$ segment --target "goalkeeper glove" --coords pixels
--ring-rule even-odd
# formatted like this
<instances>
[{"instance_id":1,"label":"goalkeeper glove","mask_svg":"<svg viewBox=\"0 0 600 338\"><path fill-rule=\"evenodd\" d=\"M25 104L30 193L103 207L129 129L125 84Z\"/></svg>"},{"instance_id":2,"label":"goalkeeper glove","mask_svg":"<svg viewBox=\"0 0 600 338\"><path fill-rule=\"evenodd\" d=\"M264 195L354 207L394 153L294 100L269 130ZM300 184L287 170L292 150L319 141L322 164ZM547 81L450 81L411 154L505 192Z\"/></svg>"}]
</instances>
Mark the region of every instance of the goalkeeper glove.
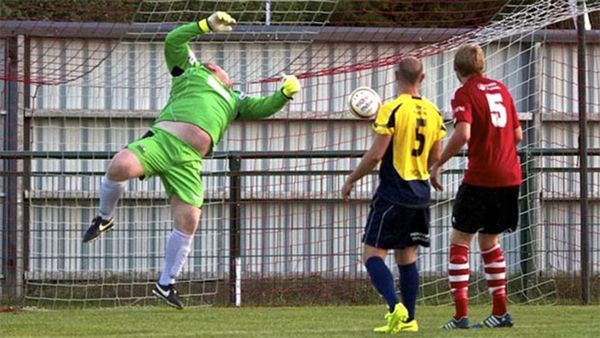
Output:
<instances>
[{"instance_id":1,"label":"goalkeeper glove","mask_svg":"<svg viewBox=\"0 0 600 338\"><path fill-rule=\"evenodd\" d=\"M203 33L206 33L210 31L217 32L228 32L232 30L232 25L236 23L236 20L227 13L221 11L217 11L209 16L209 17L198 22L198 26Z\"/></svg>"},{"instance_id":2,"label":"goalkeeper glove","mask_svg":"<svg viewBox=\"0 0 600 338\"><path fill-rule=\"evenodd\" d=\"M282 87L282 92L288 99L292 99L293 95L297 93L301 88L299 80L293 75L288 75L282 74L282 80L283 78Z\"/></svg>"}]
</instances>

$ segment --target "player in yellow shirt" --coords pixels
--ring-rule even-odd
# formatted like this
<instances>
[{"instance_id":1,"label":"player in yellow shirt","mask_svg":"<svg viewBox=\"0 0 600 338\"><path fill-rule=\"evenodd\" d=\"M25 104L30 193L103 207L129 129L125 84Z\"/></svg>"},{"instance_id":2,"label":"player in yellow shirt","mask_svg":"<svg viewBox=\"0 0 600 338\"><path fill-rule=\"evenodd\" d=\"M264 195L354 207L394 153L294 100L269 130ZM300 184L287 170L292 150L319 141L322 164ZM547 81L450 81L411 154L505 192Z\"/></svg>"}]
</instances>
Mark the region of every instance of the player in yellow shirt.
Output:
<instances>
[{"instance_id":1,"label":"player in yellow shirt","mask_svg":"<svg viewBox=\"0 0 600 338\"><path fill-rule=\"evenodd\" d=\"M397 333L403 331L418 331L418 326L415 316L415 305L419 287L419 275L416 263L418 245L429 247L430 196L429 167L439 159L441 151L441 141L446 132L441 115L435 105L419 95L419 87L424 78L422 62L418 59L413 57L407 57L399 63L396 73L400 94L397 98L382 105L372 128L376 134L371 148L365 153L359 165L347 178L342 190L343 199L348 199L354 183L374 169L380 161L380 183L374 195L362 240L364 244L363 260L373 285L388 303L389 311L385 317L387 321L386 325L374 329L375 332L388 333ZM400 290L403 302L398 301L391 271L384 262L387 252L390 248L394 250L400 274Z\"/></svg>"}]
</instances>

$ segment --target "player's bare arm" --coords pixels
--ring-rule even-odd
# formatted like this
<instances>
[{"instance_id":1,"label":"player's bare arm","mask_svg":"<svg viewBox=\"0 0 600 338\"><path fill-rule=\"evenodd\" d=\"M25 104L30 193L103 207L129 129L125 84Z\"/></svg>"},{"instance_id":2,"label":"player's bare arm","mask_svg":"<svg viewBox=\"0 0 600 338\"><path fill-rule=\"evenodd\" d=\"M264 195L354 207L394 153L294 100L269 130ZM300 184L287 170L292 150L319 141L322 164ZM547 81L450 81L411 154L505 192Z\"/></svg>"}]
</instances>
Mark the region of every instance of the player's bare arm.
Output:
<instances>
[{"instance_id":1,"label":"player's bare arm","mask_svg":"<svg viewBox=\"0 0 600 338\"><path fill-rule=\"evenodd\" d=\"M523 139L523 134L522 129L519 125L519 127L515 128L514 132L514 136L515 144L519 144Z\"/></svg>"},{"instance_id":2,"label":"player's bare arm","mask_svg":"<svg viewBox=\"0 0 600 338\"><path fill-rule=\"evenodd\" d=\"M444 149L439 160L431 168L431 184L438 190L443 190L441 184L440 176L441 176L442 167L448 160L459 152L465 144L467 144L470 138L471 132L471 124L460 120L455 126L455 130Z\"/></svg>"},{"instance_id":3,"label":"player's bare arm","mask_svg":"<svg viewBox=\"0 0 600 338\"><path fill-rule=\"evenodd\" d=\"M347 178L342 188L342 196L345 201L347 201L354 184L357 181L373 170L382 159L387 149L392 138L392 135L383 135L377 134L375 137L371 147L363 156L360 163L357 167Z\"/></svg>"},{"instance_id":4,"label":"player's bare arm","mask_svg":"<svg viewBox=\"0 0 600 338\"><path fill-rule=\"evenodd\" d=\"M441 141L436 141L432 146L429 153L428 160L428 167L431 174L431 169L435 163L436 164L441 158L442 150L442 146ZM435 182L432 178L431 182L432 186L438 191L443 191L443 186L436 180Z\"/></svg>"}]
</instances>

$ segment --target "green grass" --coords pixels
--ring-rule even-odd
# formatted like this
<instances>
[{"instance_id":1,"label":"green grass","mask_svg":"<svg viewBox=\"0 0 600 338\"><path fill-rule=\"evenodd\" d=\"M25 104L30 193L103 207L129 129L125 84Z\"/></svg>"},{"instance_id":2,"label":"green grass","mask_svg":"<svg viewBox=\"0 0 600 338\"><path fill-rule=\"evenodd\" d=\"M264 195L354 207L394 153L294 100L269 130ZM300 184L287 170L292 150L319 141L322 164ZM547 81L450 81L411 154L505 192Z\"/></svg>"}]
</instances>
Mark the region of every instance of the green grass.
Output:
<instances>
[{"instance_id":1,"label":"green grass","mask_svg":"<svg viewBox=\"0 0 600 338\"><path fill-rule=\"evenodd\" d=\"M370 333L373 327L383 324L384 306L303 307L239 308L207 307L189 307L182 311L164 307L146 307L44 310L32 308L10 313L0 313L0 337L79 336L118 337L129 336L145 337L149 336L258 337L372 337L382 336ZM404 333L403 336L418 337L532 337L536 338L557 337L600 337L600 306L557 306L513 305L510 309L516 325L511 329L443 331L438 328L450 317L452 310L449 306L421 306L416 309L421 330L417 333ZM483 318L489 311L489 306L472 306L471 311L471 320Z\"/></svg>"}]
</instances>

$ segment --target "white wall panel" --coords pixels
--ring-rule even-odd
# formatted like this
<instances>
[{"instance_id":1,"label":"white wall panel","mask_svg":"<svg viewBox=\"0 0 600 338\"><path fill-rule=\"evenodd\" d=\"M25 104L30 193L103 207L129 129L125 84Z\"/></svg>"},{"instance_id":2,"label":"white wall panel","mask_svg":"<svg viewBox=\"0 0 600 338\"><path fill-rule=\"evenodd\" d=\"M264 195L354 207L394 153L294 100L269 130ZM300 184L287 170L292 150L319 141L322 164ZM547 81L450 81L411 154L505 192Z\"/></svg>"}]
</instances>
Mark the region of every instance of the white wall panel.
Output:
<instances>
[{"instance_id":1,"label":"white wall panel","mask_svg":"<svg viewBox=\"0 0 600 338\"><path fill-rule=\"evenodd\" d=\"M122 43L117 46L98 40L73 40L67 49L61 49L61 40L32 39L33 71L49 77L61 67L41 67L44 63L57 65L62 60L84 57L91 59L81 65L91 72L69 84L32 86L31 90L36 93L32 135L33 150L116 151L142 135L168 99L170 77L164 64L162 44ZM131 180L118 211L117 229L96 246L82 246L80 237L94 213L100 179L108 160L51 160L32 161L34 171L58 173L32 179L31 252L32 271L98 272L103 271L157 271L162 263L162 252L171 221L162 185L156 178L147 181ZM298 175L247 176L242 178L242 197L247 200L242 209L243 272L248 276L288 273L364 274L360 260L360 238L368 210L367 201L350 205L335 203L344 175ZM347 94L358 86L374 86L386 100L395 97L394 67L389 65L370 70L330 73L301 80L303 89L274 121L234 123L216 150L246 151L365 150L373 139L369 122L355 120L346 112ZM307 71L363 64L378 56L390 56L412 52L420 46L412 44L355 44L339 43L306 45L229 43L223 46L193 44L198 60L221 63L240 88L254 95L271 93L279 88L279 82L261 83L256 81L275 75L284 68L281 60L289 60L291 71ZM542 45L536 67L539 77L534 77L538 106L532 106L528 83L530 45L522 43L489 45L486 49L488 74L505 82L513 92L520 111L536 108L566 119L577 112L574 75L575 47L567 45ZM539 177L541 186L531 194L543 197L536 226L536 265L553 271L572 271L577 262L578 229L568 225L576 222L578 174L545 172ZM204 163L204 172L219 172L223 175L203 178L208 201L187 270L205 275L221 276L228 270L229 182L227 161L206 159ZM451 205L446 199L454 194L460 182L460 173L444 175L447 193L433 196L443 199L432 210L431 248L423 251L418 265L426 273L442 273L446 268ZM426 78L421 91L449 117L449 101L458 83L452 67L453 51L424 58ZM317 170L352 170L359 159L245 159L241 169L262 172ZM540 133L541 147L576 147L578 134L575 122L561 120L544 121ZM504 243L511 272L519 272L519 232L505 237ZM600 70L600 47L594 46L589 50L591 88L595 88ZM378 183L377 177L368 177L356 185L355 196L368 200ZM546 156L540 162L545 167L578 167L574 158ZM599 91L590 90L590 114L600 113ZM600 147L600 126L590 123L591 147ZM446 167L458 170L465 167L465 159L454 159ZM596 197L600 194L597 172L589 191ZM594 203L592 220L597 227L600 211ZM591 167L599 167L599 158L590 158ZM68 72L78 71L73 64L63 67ZM473 267L480 264L478 255L473 253ZM600 240L595 232L592 242L597 246ZM107 59L95 68L97 61L108 55ZM594 251L595 262L600 261L600 253ZM4 49L0 41L0 57Z\"/></svg>"}]
</instances>

